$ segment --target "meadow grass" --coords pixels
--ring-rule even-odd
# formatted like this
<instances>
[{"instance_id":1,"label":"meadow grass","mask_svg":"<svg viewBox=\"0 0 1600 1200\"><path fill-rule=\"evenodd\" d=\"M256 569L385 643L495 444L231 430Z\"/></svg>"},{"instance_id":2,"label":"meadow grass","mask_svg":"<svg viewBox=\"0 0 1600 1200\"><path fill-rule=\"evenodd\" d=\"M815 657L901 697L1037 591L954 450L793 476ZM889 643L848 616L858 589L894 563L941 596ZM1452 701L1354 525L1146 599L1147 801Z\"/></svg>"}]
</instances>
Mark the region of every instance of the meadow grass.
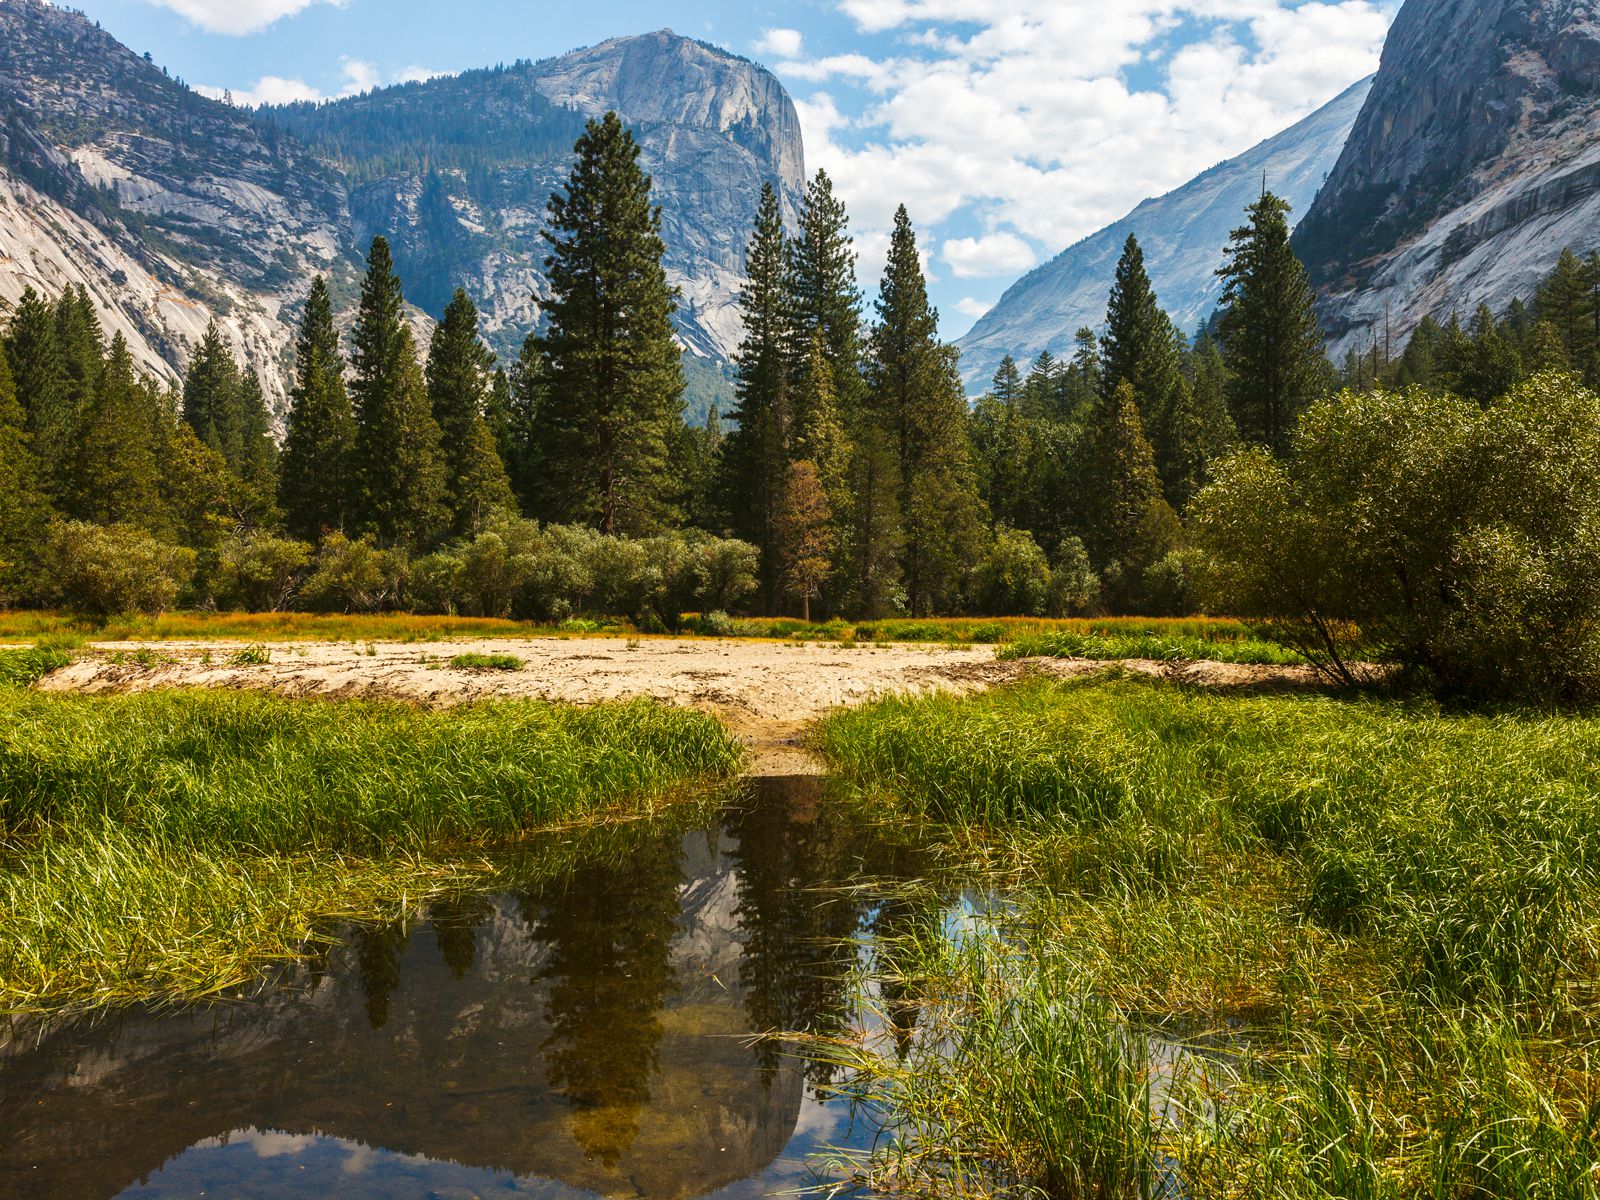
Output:
<instances>
[{"instance_id":1,"label":"meadow grass","mask_svg":"<svg viewBox=\"0 0 1600 1200\"><path fill-rule=\"evenodd\" d=\"M1105 661L1148 659L1161 662L1208 661L1249 665L1305 665L1305 658L1281 645L1249 636L1225 636L1219 631L1210 635L1142 630L1131 624L1125 631L1082 631L1062 630L1022 635L1000 649L1000 659L1057 658Z\"/></svg>"},{"instance_id":2,"label":"meadow grass","mask_svg":"<svg viewBox=\"0 0 1600 1200\"><path fill-rule=\"evenodd\" d=\"M550 829L652 814L737 771L743 751L713 718L643 702L580 709L518 699L436 713L398 704L290 700L245 692L172 692L113 698L47 696L20 689L62 658L29 651L0 656L0 753L0 1011L90 1005L115 1000L189 998L235 984L264 962L294 954L320 921L330 917L379 917L399 904L493 877L487 864Z\"/></svg>"},{"instance_id":3,"label":"meadow grass","mask_svg":"<svg viewBox=\"0 0 1600 1200\"><path fill-rule=\"evenodd\" d=\"M1222 695L1154 681L1110 679L1069 684L1032 681L982 696L889 701L829 719L817 734L820 750L904 836L943 844L1011 885L1017 922L985 952L1010 959L1004 971L974 955L920 953L919 967L895 971L923 979L928 1056L857 1055L858 1087L882 1098L896 1137L871 1160L872 1171L914 1171L913 1193L960 1194L945 1187L958 1163L1002 1193L1061 1197L1172 1194L1150 1164L1169 1163L1189 1197L1600 1197L1600 1097L1590 1059L1600 1021L1600 720L1585 715L1449 714L1430 704L1314 696ZM1120 1183L1102 1172L1104 1150L1075 1141L1077 1128L1103 1128L1130 1103L1121 1079L1150 1076L1149 1033L1179 1019L1186 1030L1229 1029L1244 1048L1237 1054L1191 1053L1151 1098L1153 1133L1134 1120L1106 1138L1123 1147ZM1090 1022L1094 1044L1121 1047L1122 1065L1068 1056L1041 1031ZM991 1106L1002 1128L980 1110L986 1096L1023 1097Z\"/></svg>"},{"instance_id":4,"label":"meadow grass","mask_svg":"<svg viewBox=\"0 0 1600 1200\"><path fill-rule=\"evenodd\" d=\"M492 654L470 653L456 656L450 660L450 666L455 669L468 670L487 670L513 672L521 670L524 665L523 660L516 656L505 654Z\"/></svg>"}]
</instances>

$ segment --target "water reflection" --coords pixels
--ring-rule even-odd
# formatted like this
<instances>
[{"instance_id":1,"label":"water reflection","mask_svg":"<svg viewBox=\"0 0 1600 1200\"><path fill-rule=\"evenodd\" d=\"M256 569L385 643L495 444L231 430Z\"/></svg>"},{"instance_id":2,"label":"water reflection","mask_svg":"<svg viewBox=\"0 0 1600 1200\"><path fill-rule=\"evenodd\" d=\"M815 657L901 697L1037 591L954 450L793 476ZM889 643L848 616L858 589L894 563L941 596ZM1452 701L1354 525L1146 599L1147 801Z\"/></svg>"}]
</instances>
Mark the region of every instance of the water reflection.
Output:
<instances>
[{"instance_id":1,"label":"water reflection","mask_svg":"<svg viewBox=\"0 0 1600 1200\"><path fill-rule=\"evenodd\" d=\"M349 931L323 958L295 969L257 1000L161 1015L137 1010L98 1020L0 1027L0 1197L88 1200L104 1197L520 1196L631 1195L677 1200L712 1194L735 1200L809 1182L804 1154L851 1137L846 1115L814 1094L827 1072L753 1036L773 1029L837 1030L850 1018L847 990L856 952L838 939L872 931L902 933L942 918L932 901L877 903L870 888L841 894L838 884L914 875L917 864L877 842L822 800L816 781L765 781L705 830L641 827L511 895L452 899L411 922ZM910 1039L914 996L885 994L899 1038Z\"/></svg>"}]
</instances>

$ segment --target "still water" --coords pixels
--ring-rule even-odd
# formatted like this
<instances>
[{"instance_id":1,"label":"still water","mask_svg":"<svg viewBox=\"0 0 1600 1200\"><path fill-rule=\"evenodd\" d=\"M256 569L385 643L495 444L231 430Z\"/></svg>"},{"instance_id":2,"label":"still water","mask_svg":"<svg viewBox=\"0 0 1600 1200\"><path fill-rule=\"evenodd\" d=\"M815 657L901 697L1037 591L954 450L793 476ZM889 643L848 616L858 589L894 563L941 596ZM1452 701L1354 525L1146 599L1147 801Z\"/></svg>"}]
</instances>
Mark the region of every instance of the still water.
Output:
<instances>
[{"instance_id":1,"label":"still water","mask_svg":"<svg viewBox=\"0 0 1600 1200\"><path fill-rule=\"evenodd\" d=\"M395 1198L546 1197L752 1198L817 1184L807 1157L826 1147L868 1145L875 1131L820 1093L829 1071L755 1035L772 1030L831 1031L852 1022L851 974L872 936L949 916L857 884L915 877L920 867L824 802L819 780L762 780L700 830L642 826L506 895L461 898L389 927L347 929L319 960L293 969L251 998L165 1014L135 1010L87 1021L0 1024L0 1196L6 1200ZM908 1022L911 1005L885 1006Z\"/></svg>"}]
</instances>

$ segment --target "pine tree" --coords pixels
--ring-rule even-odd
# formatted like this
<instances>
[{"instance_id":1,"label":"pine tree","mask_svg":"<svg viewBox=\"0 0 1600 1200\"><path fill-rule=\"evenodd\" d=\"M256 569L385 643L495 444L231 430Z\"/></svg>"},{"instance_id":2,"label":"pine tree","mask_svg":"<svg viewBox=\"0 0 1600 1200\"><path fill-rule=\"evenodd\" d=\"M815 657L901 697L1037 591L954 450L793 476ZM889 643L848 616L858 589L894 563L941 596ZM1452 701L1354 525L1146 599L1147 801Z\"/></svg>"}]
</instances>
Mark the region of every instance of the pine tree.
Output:
<instances>
[{"instance_id":1,"label":"pine tree","mask_svg":"<svg viewBox=\"0 0 1600 1200\"><path fill-rule=\"evenodd\" d=\"M1091 500L1083 539L1096 569L1120 585L1112 589L1112 601L1126 604L1136 593L1141 572L1169 549L1177 538L1178 521L1163 495L1150 444L1144 434L1132 385L1124 382L1098 413L1089 448Z\"/></svg>"},{"instance_id":2,"label":"pine tree","mask_svg":"<svg viewBox=\"0 0 1600 1200\"><path fill-rule=\"evenodd\" d=\"M867 393L859 370L862 359L861 311L862 297L856 279L857 256L850 236L846 208L833 192L832 180L820 169L808 186L800 221L800 232L789 248L786 286L791 368L797 370L808 352L812 337L820 332L826 344L846 425L854 425Z\"/></svg>"},{"instance_id":3,"label":"pine tree","mask_svg":"<svg viewBox=\"0 0 1600 1200\"><path fill-rule=\"evenodd\" d=\"M1024 408L1027 404L1026 389L1014 359L1007 354L994 375L990 392L975 405L971 420L973 449L980 482L980 492L997 522L1014 527L1026 527L1038 514L1036 509L1038 477L1034 460L1036 427L1043 418L1030 418Z\"/></svg>"},{"instance_id":4,"label":"pine tree","mask_svg":"<svg viewBox=\"0 0 1600 1200\"><path fill-rule=\"evenodd\" d=\"M739 299L745 334L737 356L736 405L731 415L738 424L724 441L719 472L719 489L729 529L759 549L761 589L766 612L776 612L781 576L776 547L776 525L781 501L789 433L785 399L788 382L789 356L786 278L789 250L778 197L770 182L764 185L755 225L747 253L747 280Z\"/></svg>"},{"instance_id":5,"label":"pine tree","mask_svg":"<svg viewBox=\"0 0 1600 1200\"><path fill-rule=\"evenodd\" d=\"M242 370L214 321L208 328L189 365L183 388L182 416L201 442L217 452L237 478L245 485L250 521L270 523L277 490L277 452L271 437L264 397L254 373Z\"/></svg>"},{"instance_id":6,"label":"pine tree","mask_svg":"<svg viewBox=\"0 0 1600 1200\"><path fill-rule=\"evenodd\" d=\"M324 531L345 531L350 517L354 465L355 421L344 379L344 362L334 324L332 305L324 278L318 276L312 284L296 345L296 376L281 463L279 501L290 536L315 543Z\"/></svg>"},{"instance_id":7,"label":"pine tree","mask_svg":"<svg viewBox=\"0 0 1600 1200\"><path fill-rule=\"evenodd\" d=\"M353 377L350 387L356 424L355 454L355 526L389 545L413 549L430 541L447 527L450 515L443 502L445 482L439 431L430 410L425 382L418 364L412 332L405 321L403 296L387 241L380 236L373 241L353 335Z\"/></svg>"},{"instance_id":8,"label":"pine tree","mask_svg":"<svg viewBox=\"0 0 1600 1200\"><path fill-rule=\"evenodd\" d=\"M457 289L432 337L426 375L431 411L440 432L445 470L445 502L452 512L452 530L462 535L477 527L491 512L512 510L516 507L505 468L485 416L494 357L478 336L478 311L464 290Z\"/></svg>"},{"instance_id":9,"label":"pine tree","mask_svg":"<svg viewBox=\"0 0 1600 1200\"><path fill-rule=\"evenodd\" d=\"M1124 382L1132 386L1143 425L1147 430L1158 430L1179 384L1180 365L1172 323L1160 306L1145 267L1143 252L1135 236L1129 235L1117 267L1114 286L1109 298L1105 333L1102 338L1099 367L1102 399L1111 400Z\"/></svg>"},{"instance_id":10,"label":"pine tree","mask_svg":"<svg viewBox=\"0 0 1600 1200\"><path fill-rule=\"evenodd\" d=\"M509 484L512 471L512 464L518 452L518 447L514 432L514 402L510 376L504 367L497 365L491 378L484 416L498 456L505 467Z\"/></svg>"},{"instance_id":11,"label":"pine tree","mask_svg":"<svg viewBox=\"0 0 1600 1200\"><path fill-rule=\"evenodd\" d=\"M49 509L40 484L36 463L30 449L24 410L18 401L6 354L0 352L0 601L11 604L35 592L34 559Z\"/></svg>"},{"instance_id":12,"label":"pine tree","mask_svg":"<svg viewBox=\"0 0 1600 1200\"><path fill-rule=\"evenodd\" d=\"M897 213L877 308L878 320L873 332L868 372L871 416L896 448L902 492L900 500L905 540L903 571L911 610L922 615L952 602L961 589L961 575L975 558L987 516L977 492L964 389L958 376L956 351L938 341L938 316L929 302L920 256L907 212L902 205Z\"/></svg>"},{"instance_id":13,"label":"pine tree","mask_svg":"<svg viewBox=\"0 0 1600 1200\"><path fill-rule=\"evenodd\" d=\"M839 411L833 370L828 360L825 344L819 332L814 338L800 375L794 398L789 453L790 460L810 462L827 497L832 513L842 515L848 507L849 442Z\"/></svg>"},{"instance_id":14,"label":"pine tree","mask_svg":"<svg viewBox=\"0 0 1600 1200\"><path fill-rule=\"evenodd\" d=\"M69 388L53 308L28 287L22 295L12 323L6 348L17 397L26 415L26 426L42 483L49 495L59 498L67 494L75 458L74 442L81 419Z\"/></svg>"},{"instance_id":15,"label":"pine tree","mask_svg":"<svg viewBox=\"0 0 1600 1200\"><path fill-rule=\"evenodd\" d=\"M1600 350L1597 340L1597 307L1595 286L1585 262L1569 247L1560 256L1555 266L1537 290L1533 307L1537 320L1552 325L1561 340L1568 363L1589 364Z\"/></svg>"},{"instance_id":16,"label":"pine tree","mask_svg":"<svg viewBox=\"0 0 1600 1200\"><path fill-rule=\"evenodd\" d=\"M899 559L905 541L900 510L902 483L896 451L886 432L869 424L857 435L851 458L851 519L848 526L850 577L849 598L855 612L868 619L878 619L899 608L903 600Z\"/></svg>"},{"instance_id":17,"label":"pine tree","mask_svg":"<svg viewBox=\"0 0 1600 1200\"><path fill-rule=\"evenodd\" d=\"M85 289L80 285L64 292L55 306L56 338L65 375L69 407L73 413L81 415L93 399L106 359L106 350L97 313Z\"/></svg>"},{"instance_id":18,"label":"pine tree","mask_svg":"<svg viewBox=\"0 0 1600 1200\"><path fill-rule=\"evenodd\" d=\"M605 534L653 532L669 519L676 486L669 469L672 432L682 421L683 372L670 321L677 304L662 269L661 213L652 200L652 181L638 166L639 146L614 112L590 124L576 146L577 159L564 191L550 198L547 237L553 250L546 263L553 296L546 309L550 323L541 341L546 389L540 421L538 468L543 511L555 519L591 524Z\"/></svg>"},{"instance_id":19,"label":"pine tree","mask_svg":"<svg viewBox=\"0 0 1600 1200\"><path fill-rule=\"evenodd\" d=\"M156 419L154 398L136 374L128 345L119 332L115 337L93 398L83 416L68 515L102 524L128 523L160 535L169 534L171 522L162 498L155 439Z\"/></svg>"},{"instance_id":20,"label":"pine tree","mask_svg":"<svg viewBox=\"0 0 1600 1200\"><path fill-rule=\"evenodd\" d=\"M539 421L545 398L544 368L538 337L531 333L525 340L517 361L513 366L509 378L509 415L505 445L502 454L514 494L523 513L538 516L545 516L538 508L541 498L541 490L538 485L537 445Z\"/></svg>"},{"instance_id":21,"label":"pine tree","mask_svg":"<svg viewBox=\"0 0 1600 1200\"><path fill-rule=\"evenodd\" d=\"M1280 454L1287 452L1290 433L1299 414L1326 388L1328 369L1308 275L1290 245L1289 204L1266 191L1248 210L1249 224L1234 231L1227 252L1229 258L1217 274L1226 281L1218 319L1219 338L1229 367L1229 405L1241 435Z\"/></svg>"},{"instance_id":22,"label":"pine tree","mask_svg":"<svg viewBox=\"0 0 1600 1200\"><path fill-rule=\"evenodd\" d=\"M834 537L831 508L816 466L806 459L791 463L788 471L777 526L777 545L783 583L789 592L800 600L802 621L811 621L811 602L821 594L823 583L831 572Z\"/></svg>"},{"instance_id":23,"label":"pine tree","mask_svg":"<svg viewBox=\"0 0 1600 1200\"><path fill-rule=\"evenodd\" d=\"M1168 434L1171 450L1170 479L1164 490L1170 506L1182 514L1210 477L1212 466L1236 447L1239 436L1226 403L1227 374L1220 351L1210 333L1202 329L1188 358L1189 377L1182 381L1168 421Z\"/></svg>"}]
</instances>

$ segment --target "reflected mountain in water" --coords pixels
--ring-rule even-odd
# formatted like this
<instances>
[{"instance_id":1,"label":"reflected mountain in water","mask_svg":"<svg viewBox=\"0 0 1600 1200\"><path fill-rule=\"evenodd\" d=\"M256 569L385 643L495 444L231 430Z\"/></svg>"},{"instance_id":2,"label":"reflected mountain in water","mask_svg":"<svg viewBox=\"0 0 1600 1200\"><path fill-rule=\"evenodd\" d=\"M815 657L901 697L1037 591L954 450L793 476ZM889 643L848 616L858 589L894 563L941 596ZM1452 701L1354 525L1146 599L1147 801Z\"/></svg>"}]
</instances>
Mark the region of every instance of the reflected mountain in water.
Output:
<instances>
[{"instance_id":1,"label":"reflected mountain in water","mask_svg":"<svg viewBox=\"0 0 1600 1200\"><path fill-rule=\"evenodd\" d=\"M578 1195L655 1197L754 1196L808 1179L794 1159L846 1135L848 1117L807 1090L825 1074L754 1036L775 1029L833 1029L846 1023L853 950L832 940L865 932L888 910L829 888L911 869L822 801L817 780L764 781L711 828L688 834L642 826L624 847L520 893L445 902L414 923L349 930L321 960L296 967L258 999L160 1015L138 1009L100 1020L0 1026L0 1196L37 1200L224 1195L236 1197Z\"/></svg>"}]
</instances>

